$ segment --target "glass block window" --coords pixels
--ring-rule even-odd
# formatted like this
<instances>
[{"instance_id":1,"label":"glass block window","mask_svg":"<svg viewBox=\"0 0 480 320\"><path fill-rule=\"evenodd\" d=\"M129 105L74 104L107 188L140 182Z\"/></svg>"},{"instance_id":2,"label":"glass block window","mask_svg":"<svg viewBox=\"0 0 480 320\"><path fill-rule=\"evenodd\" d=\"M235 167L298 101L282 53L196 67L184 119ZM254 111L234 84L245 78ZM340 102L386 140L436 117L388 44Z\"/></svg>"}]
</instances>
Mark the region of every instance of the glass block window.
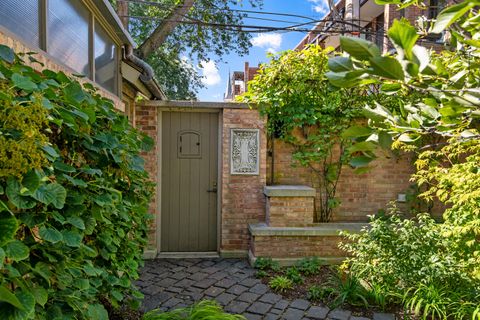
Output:
<instances>
[{"instance_id":1,"label":"glass block window","mask_svg":"<svg viewBox=\"0 0 480 320\"><path fill-rule=\"evenodd\" d=\"M116 70L117 62L116 60L117 50L116 46L103 27L97 22L95 25L94 44L95 74L95 81L104 88L116 94Z\"/></svg>"},{"instance_id":2,"label":"glass block window","mask_svg":"<svg viewBox=\"0 0 480 320\"><path fill-rule=\"evenodd\" d=\"M39 30L39 0L0 0L0 25L4 27L26 42L34 45L38 47L40 46Z\"/></svg>"},{"instance_id":3,"label":"glass block window","mask_svg":"<svg viewBox=\"0 0 480 320\"><path fill-rule=\"evenodd\" d=\"M80 0L49 0L48 17L48 27L47 52L60 61L80 74L90 77L89 50L89 21L90 13Z\"/></svg>"}]
</instances>

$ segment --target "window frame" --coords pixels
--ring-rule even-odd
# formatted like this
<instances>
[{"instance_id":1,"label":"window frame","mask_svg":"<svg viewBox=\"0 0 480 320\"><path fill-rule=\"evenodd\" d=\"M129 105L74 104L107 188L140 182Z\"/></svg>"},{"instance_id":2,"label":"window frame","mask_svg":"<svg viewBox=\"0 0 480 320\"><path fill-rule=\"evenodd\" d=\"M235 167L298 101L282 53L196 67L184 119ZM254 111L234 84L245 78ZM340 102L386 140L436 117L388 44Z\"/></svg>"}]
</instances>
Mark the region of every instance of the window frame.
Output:
<instances>
[{"instance_id":1,"label":"window frame","mask_svg":"<svg viewBox=\"0 0 480 320\"><path fill-rule=\"evenodd\" d=\"M89 17L88 22L89 26L88 35L88 59L90 75L87 78L93 82L100 88L122 99L122 92L121 88L122 82L120 67L122 51L122 42L115 33L96 7L93 0L73 0L80 1L82 5L86 8L89 13ZM115 78L114 92L107 89L97 82L95 80L95 27L98 23L105 31L115 46L116 53L115 57L114 80ZM8 29L4 26L0 26L0 30L6 30L8 34L30 46L37 48L58 64L68 69L73 73L78 74L73 68L61 62L55 57L51 55L48 46L48 40L49 36L48 27L48 15L50 0L38 0L39 5L38 9L39 21L39 43L35 44L29 43L24 40L13 31Z\"/></svg>"}]
</instances>

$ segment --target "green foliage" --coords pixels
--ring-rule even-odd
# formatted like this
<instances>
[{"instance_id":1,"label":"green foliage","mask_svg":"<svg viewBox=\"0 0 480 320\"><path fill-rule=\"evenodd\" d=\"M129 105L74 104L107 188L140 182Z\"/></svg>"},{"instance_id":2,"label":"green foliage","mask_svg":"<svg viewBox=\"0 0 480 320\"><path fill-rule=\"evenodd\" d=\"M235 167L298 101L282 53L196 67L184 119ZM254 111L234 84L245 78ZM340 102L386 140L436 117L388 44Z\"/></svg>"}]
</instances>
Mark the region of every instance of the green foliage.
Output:
<instances>
[{"instance_id":1,"label":"green foliage","mask_svg":"<svg viewBox=\"0 0 480 320\"><path fill-rule=\"evenodd\" d=\"M48 70L38 73L28 66L6 46L0 46L0 277L0 312L2 319L107 319L108 315L100 301L107 301L114 306L120 305L126 297L141 297L131 281L137 278L146 238L147 209L152 189L140 155L149 140L131 127L127 118L115 111L111 101L100 96L90 84L83 85L61 73Z\"/></svg>"},{"instance_id":2,"label":"green foliage","mask_svg":"<svg viewBox=\"0 0 480 320\"><path fill-rule=\"evenodd\" d=\"M333 294L334 298L330 305L333 309L347 303L354 306L361 306L368 307L368 292L364 286L360 282L359 278L352 274L348 273L339 272L333 276L330 280L330 287L333 288Z\"/></svg>"},{"instance_id":3,"label":"green foliage","mask_svg":"<svg viewBox=\"0 0 480 320\"><path fill-rule=\"evenodd\" d=\"M269 276L268 272L267 272L263 270L258 270L255 274L256 277L259 278L265 278Z\"/></svg>"},{"instance_id":4,"label":"green foliage","mask_svg":"<svg viewBox=\"0 0 480 320\"><path fill-rule=\"evenodd\" d=\"M420 214L415 221L403 220L397 214L372 220L371 229L359 236L349 236L356 244L345 245L355 257L350 261L351 272L379 289L380 293L392 299L401 300L407 307L423 318L478 318L480 271L480 193L480 171L478 167L480 150L480 94L478 90L480 75L480 14L478 10L479 1L465 1L446 7L438 16L428 32L437 33L445 31L451 50L434 53L417 44L422 36L407 20L396 21L387 33L397 52L394 56L382 56L374 48L368 58L364 51L349 49L350 57L331 63L343 65L345 70L333 72L327 75L332 83L342 87L379 85L384 93L401 97L407 102L400 106L382 102L369 105L365 110L372 132L368 137L352 134L356 152L368 151L380 144L380 139L371 138L381 134L391 136L393 148L415 152L417 172L412 177L419 187L421 198L430 201L435 200L443 202L447 208L443 213L443 223L437 223L427 215ZM392 75L374 62L381 58L395 59L400 65L403 77ZM361 40L351 38L342 40L350 48L354 46L365 48L366 44ZM419 3L413 0L402 2L403 7ZM381 3L399 3L395 0L385 0ZM362 141L370 141L374 145L365 146ZM367 153L365 163L374 158Z\"/></svg>"},{"instance_id":5,"label":"green foliage","mask_svg":"<svg viewBox=\"0 0 480 320\"><path fill-rule=\"evenodd\" d=\"M214 301L207 300L203 300L194 305L190 307L177 309L169 312L162 313L161 311L155 310L148 312L144 315L143 320L212 320L216 319L221 320L241 320L246 318L240 315L234 315L223 312L222 308Z\"/></svg>"},{"instance_id":6,"label":"green foliage","mask_svg":"<svg viewBox=\"0 0 480 320\"><path fill-rule=\"evenodd\" d=\"M331 299L335 292L335 289L328 286L320 286L314 285L308 288L307 299L313 301L327 301Z\"/></svg>"},{"instance_id":7,"label":"green foliage","mask_svg":"<svg viewBox=\"0 0 480 320\"><path fill-rule=\"evenodd\" d=\"M294 284L292 280L286 277L282 276L276 276L269 281L269 286L274 290L280 292L284 292L290 289L292 289Z\"/></svg>"},{"instance_id":8,"label":"green foliage","mask_svg":"<svg viewBox=\"0 0 480 320\"><path fill-rule=\"evenodd\" d=\"M321 264L321 260L317 257L310 257L308 258L304 258L299 261L298 260L297 266L300 272L305 275L308 276L318 274L320 270Z\"/></svg>"},{"instance_id":9,"label":"green foliage","mask_svg":"<svg viewBox=\"0 0 480 320\"><path fill-rule=\"evenodd\" d=\"M315 185L319 190L318 210L316 219L325 223L330 220L333 209L339 205L339 201L335 196L337 183L342 169L342 165L347 164L349 160L344 150L349 146L350 140L342 137L342 132L350 126L358 117L366 99L373 99L357 89L338 89L331 85L325 76L325 72L330 68L327 64L330 50L324 50L319 46L311 46L301 51L287 51L275 56L271 56L271 61L261 67L254 80L249 82L249 91L240 99L258 108L261 114L268 116L268 130L295 148L293 156L297 163L312 170ZM331 68L343 68L340 62Z\"/></svg>"},{"instance_id":10,"label":"green foliage","mask_svg":"<svg viewBox=\"0 0 480 320\"><path fill-rule=\"evenodd\" d=\"M277 261L273 261L272 258L266 257L258 257L255 261L254 267L257 269L264 271L270 271L268 270L274 271L276 272L280 270L280 266L278 262Z\"/></svg>"},{"instance_id":11,"label":"green foliage","mask_svg":"<svg viewBox=\"0 0 480 320\"><path fill-rule=\"evenodd\" d=\"M298 284L302 284L304 283L304 279L300 273L300 272L297 267L293 266L295 267L290 267L286 269L285 273L286 277L293 281L293 283Z\"/></svg>"}]
</instances>

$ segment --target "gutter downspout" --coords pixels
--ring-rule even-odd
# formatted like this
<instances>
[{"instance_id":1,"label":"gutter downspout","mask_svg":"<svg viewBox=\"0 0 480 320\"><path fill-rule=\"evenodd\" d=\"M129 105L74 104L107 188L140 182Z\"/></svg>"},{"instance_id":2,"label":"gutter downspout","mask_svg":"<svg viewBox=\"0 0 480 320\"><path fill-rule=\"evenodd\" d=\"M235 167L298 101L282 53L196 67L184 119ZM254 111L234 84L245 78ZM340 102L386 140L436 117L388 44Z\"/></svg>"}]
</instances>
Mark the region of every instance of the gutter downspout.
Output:
<instances>
[{"instance_id":1,"label":"gutter downspout","mask_svg":"<svg viewBox=\"0 0 480 320\"><path fill-rule=\"evenodd\" d=\"M133 49L132 45L126 45L125 50L125 59L129 61L143 71L142 72L139 78L142 83L147 87L152 94L156 100L166 100L166 97L154 79L154 72L151 66L147 63L135 55Z\"/></svg>"}]
</instances>

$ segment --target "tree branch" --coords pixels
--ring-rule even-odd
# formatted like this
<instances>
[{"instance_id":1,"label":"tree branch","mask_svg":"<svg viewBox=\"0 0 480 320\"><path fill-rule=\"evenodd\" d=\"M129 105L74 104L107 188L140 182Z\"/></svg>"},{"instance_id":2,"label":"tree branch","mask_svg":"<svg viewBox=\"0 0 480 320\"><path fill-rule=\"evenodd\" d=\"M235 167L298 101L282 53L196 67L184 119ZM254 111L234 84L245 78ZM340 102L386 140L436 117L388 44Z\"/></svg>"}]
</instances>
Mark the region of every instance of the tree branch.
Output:
<instances>
[{"instance_id":1,"label":"tree branch","mask_svg":"<svg viewBox=\"0 0 480 320\"><path fill-rule=\"evenodd\" d=\"M142 58L146 58L153 52L163 44L168 36L181 21L185 18L185 14L189 11L196 1L197 0L182 0L162 21L148 38L142 43L138 49L138 55Z\"/></svg>"}]
</instances>

